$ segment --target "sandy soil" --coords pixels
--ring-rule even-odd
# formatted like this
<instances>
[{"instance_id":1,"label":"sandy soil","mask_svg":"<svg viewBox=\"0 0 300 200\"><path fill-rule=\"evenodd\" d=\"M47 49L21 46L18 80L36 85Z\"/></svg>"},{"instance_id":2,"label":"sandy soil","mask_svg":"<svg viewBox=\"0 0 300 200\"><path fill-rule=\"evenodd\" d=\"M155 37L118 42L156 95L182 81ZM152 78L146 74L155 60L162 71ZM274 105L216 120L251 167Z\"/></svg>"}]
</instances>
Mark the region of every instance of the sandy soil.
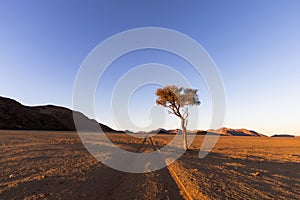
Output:
<instances>
[{"instance_id":1,"label":"sandy soil","mask_svg":"<svg viewBox=\"0 0 300 200\"><path fill-rule=\"evenodd\" d=\"M174 180L168 168L145 174L133 174L121 172L110 168L100 163L86 151L77 134L72 132L40 132L0 131L0 199L182 199L186 197L182 190ZM203 140L203 136L197 136L191 147L191 151L186 152L179 160L170 165L185 186L193 199L298 199L300 195L300 138L265 138L243 137L221 137L215 148L205 159L198 159L198 150ZM122 148L132 151L151 151L150 145L141 147L142 139L136 139L122 135L114 134L109 137ZM160 146L170 140L172 136L163 135L154 138L155 143Z\"/></svg>"},{"instance_id":2,"label":"sandy soil","mask_svg":"<svg viewBox=\"0 0 300 200\"><path fill-rule=\"evenodd\" d=\"M211 199L299 199L300 195L300 138L276 138L234 137L221 137L213 151L208 156L203 159L198 159L198 149L203 140L203 137L197 137L195 141L192 145L192 151L188 152L172 165L176 170L186 186L192 191L199 191Z\"/></svg>"}]
</instances>

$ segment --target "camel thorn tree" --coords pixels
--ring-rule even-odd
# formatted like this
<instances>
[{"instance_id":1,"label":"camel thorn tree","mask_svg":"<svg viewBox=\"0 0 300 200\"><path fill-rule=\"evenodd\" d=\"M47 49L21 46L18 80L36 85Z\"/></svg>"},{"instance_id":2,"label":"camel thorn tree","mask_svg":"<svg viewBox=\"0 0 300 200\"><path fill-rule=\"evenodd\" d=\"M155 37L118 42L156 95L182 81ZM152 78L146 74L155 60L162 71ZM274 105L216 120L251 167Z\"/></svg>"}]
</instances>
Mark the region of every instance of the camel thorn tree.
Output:
<instances>
[{"instance_id":1,"label":"camel thorn tree","mask_svg":"<svg viewBox=\"0 0 300 200\"><path fill-rule=\"evenodd\" d=\"M156 104L165 107L169 109L168 112L175 115L180 118L181 122L181 127L183 138L183 146L184 150L188 150L186 129L188 121L189 112L188 110L189 106L200 105L200 102L197 93L198 89L184 88L179 86L173 85L167 85L166 87L160 88L157 89L155 94L157 95Z\"/></svg>"}]
</instances>

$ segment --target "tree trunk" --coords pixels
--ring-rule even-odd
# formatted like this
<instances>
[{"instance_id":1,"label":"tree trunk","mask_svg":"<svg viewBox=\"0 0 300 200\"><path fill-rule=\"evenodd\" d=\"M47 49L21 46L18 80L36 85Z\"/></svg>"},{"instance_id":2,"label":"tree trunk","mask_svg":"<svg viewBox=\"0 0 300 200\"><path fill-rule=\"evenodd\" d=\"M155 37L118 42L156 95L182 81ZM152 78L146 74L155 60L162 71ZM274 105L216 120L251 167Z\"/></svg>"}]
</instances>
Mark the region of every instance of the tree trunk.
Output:
<instances>
[{"instance_id":1,"label":"tree trunk","mask_svg":"<svg viewBox=\"0 0 300 200\"><path fill-rule=\"evenodd\" d=\"M183 118L181 118L181 126L183 138L183 148L185 151L188 150L187 137L185 123L185 119Z\"/></svg>"}]
</instances>

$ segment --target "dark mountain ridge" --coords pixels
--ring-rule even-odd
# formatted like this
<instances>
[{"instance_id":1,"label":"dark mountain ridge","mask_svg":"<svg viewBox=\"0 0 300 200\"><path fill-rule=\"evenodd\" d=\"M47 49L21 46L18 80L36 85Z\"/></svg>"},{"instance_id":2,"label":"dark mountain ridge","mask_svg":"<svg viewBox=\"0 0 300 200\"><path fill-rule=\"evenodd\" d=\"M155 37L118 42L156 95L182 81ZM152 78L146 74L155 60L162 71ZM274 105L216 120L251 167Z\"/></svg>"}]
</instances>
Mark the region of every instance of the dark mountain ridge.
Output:
<instances>
[{"instance_id":1,"label":"dark mountain ridge","mask_svg":"<svg viewBox=\"0 0 300 200\"><path fill-rule=\"evenodd\" d=\"M104 132L120 132L122 131L117 131L103 124L99 123L95 119L90 119L83 114L77 111L73 111L70 109L63 107L51 105L41 106L26 106L10 98L0 97L0 129L5 130L44 130L67 131L76 131L73 119L73 115L82 123L87 125L81 129L84 131L97 131L99 124Z\"/></svg>"}]
</instances>

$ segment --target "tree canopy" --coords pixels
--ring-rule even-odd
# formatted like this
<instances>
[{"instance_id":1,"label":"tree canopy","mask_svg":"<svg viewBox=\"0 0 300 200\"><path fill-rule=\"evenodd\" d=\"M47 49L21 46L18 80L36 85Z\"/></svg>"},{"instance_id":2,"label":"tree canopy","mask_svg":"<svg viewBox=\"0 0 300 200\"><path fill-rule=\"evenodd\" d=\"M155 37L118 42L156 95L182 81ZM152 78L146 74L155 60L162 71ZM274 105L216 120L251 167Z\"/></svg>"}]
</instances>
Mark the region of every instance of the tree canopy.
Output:
<instances>
[{"instance_id":1,"label":"tree canopy","mask_svg":"<svg viewBox=\"0 0 300 200\"><path fill-rule=\"evenodd\" d=\"M185 88L173 85L167 85L166 87L160 88L157 89L156 94L158 97L156 101L157 104L169 108L171 113L181 118L182 117L181 109L185 109L186 105L187 106L199 105L200 103L197 93L198 89Z\"/></svg>"}]
</instances>

